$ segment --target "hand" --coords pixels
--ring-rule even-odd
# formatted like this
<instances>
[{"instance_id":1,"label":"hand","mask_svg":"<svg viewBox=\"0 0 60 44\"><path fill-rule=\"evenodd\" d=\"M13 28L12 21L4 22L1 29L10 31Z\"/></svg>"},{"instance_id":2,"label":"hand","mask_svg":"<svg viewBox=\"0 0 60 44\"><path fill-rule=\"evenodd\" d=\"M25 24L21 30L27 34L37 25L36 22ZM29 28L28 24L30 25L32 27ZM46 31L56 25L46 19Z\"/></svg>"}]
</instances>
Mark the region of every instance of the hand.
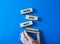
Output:
<instances>
[{"instance_id":1,"label":"hand","mask_svg":"<svg viewBox=\"0 0 60 44\"><path fill-rule=\"evenodd\" d=\"M35 40L28 35L26 31L23 32L19 35L21 36L20 39L21 40L23 44L40 44L40 32L37 33L37 40Z\"/></svg>"}]
</instances>

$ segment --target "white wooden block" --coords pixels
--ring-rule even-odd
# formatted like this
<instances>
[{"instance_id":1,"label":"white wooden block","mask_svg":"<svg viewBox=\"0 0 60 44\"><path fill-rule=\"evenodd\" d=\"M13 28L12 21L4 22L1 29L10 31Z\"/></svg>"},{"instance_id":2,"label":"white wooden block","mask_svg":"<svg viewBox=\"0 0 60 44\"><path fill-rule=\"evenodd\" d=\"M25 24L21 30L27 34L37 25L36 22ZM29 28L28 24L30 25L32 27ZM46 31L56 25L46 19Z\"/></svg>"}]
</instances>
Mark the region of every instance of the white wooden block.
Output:
<instances>
[{"instance_id":1,"label":"white wooden block","mask_svg":"<svg viewBox=\"0 0 60 44\"><path fill-rule=\"evenodd\" d=\"M38 20L38 16L36 16L26 15L26 17L25 18L29 20Z\"/></svg>"},{"instance_id":2,"label":"white wooden block","mask_svg":"<svg viewBox=\"0 0 60 44\"><path fill-rule=\"evenodd\" d=\"M30 28L26 28L26 31L29 32L34 33L38 33L40 31L38 29Z\"/></svg>"},{"instance_id":3,"label":"white wooden block","mask_svg":"<svg viewBox=\"0 0 60 44\"><path fill-rule=\"evenodd\" d=\"M33 25L33 22L31 21L26 21L28 22L24 22L20 24L20 27L24 27L28 26Z\"/></svg>"},{"instance_id":4,"label":"white wooden block","mask_svg":"<svg viewBox=\"0 0 60 44\"><path fill-rule=\"evenodd\" d=\"M29 8L21 10L21 14L25 14L33 12L33 9L32 8Z\"/></svg>"}]
</instances>

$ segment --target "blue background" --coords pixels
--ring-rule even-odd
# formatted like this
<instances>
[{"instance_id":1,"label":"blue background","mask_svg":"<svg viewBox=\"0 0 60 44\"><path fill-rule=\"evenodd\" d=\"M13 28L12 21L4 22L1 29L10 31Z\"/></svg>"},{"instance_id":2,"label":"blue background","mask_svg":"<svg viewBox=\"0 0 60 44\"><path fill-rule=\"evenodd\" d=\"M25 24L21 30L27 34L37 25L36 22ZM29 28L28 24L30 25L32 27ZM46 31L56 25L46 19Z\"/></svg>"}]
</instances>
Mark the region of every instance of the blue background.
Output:
<instances>
[{"instance_id":1,"label":"blue background","mask_svg":"<svg viewBox=\"0 0 60 44\"><path fill-rule=\"evenodd\" d=\"M21 22L28 21L26 20L25 19L25 15L21 15L20 12L20 10L27 8L31 8L29 7L34 8L34 12L29 15L32 15L39 16L40 20L39 18L39 21L33 21L35 24L33 26L29 26L35 28L40 29L41 33L41 43L44 44L60 44L60 1L58 0L0 0L0 44L22 44L20 40L19 39L20 35L19 37L19 33L20 33L24 30L26 29L24 28L20 28L19 25Z\"/></svg>"}]
</instances>

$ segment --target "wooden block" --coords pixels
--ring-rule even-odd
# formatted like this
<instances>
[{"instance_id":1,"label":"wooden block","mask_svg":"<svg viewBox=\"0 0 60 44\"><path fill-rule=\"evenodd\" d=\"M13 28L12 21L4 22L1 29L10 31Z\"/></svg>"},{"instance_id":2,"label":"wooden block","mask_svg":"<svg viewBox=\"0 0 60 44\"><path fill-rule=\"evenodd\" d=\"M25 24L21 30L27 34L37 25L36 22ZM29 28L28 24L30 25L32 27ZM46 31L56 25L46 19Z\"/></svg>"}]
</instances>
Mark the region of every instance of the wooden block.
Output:
<instances>
[{"instance_id":1,"label":"wooden block","mask_svg":"<svg viewBox=\"0 0 60 44\"><path fill-rule=\"evenodd\" d=\"M28 22L24 22L20 24L20 27L24 27L28 26L33 25L33 22L31 21L26 21Z\"/></svg>"},{"instance_id":2,"label":"wooden block","mask_svg":"<svg viewBox=\"0 0 60 44\"><path fill-rule=\"evenodd\" d=\"M25 18L29 20L38 20L38 16L36 16L26 15L26 17Z\"/></svg>"},{"instance_id":3,"label":"wooden block","mask_svg":"<svg viewBox=\"0 0 60 44\"><path fill-rule=\"evenodd\" d=\"M21 10L21 14L25 14L33 12L33 9L32 8L29 8Z\"/></svg>"},{"instance_id":4,"label":"wooden block","mask_svg":"<svg viewBox=\"0 0 60 44\"><path fill-rule=\"evenodd\" d=\"M26 28L26 31L32 33L38 33L40 31L38 29L30 28Z\"/></svg>"}]
</instances>

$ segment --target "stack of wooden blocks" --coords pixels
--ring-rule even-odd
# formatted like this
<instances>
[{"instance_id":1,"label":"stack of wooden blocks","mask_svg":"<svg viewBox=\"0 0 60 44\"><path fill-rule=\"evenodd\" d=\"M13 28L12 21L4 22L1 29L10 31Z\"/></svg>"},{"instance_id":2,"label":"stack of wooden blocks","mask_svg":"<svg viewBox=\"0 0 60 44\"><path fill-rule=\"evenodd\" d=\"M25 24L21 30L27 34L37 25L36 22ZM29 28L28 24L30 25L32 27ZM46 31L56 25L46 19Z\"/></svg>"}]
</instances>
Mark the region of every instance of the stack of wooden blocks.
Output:
<instances>
[{"instance_id":1,"label":"stack of wooden blocks","mask_svg":"<svg viewBox=\"0 0 60 44\"><path fill-rule=\"evenodd\" d=\"M21 28L26 27L27 27L26 30L28 32L35 33L39 32L39 30L34 28L30 28L27 26L30 26L34 24L33 21L33 20L37 20L38 22L38 16L27 15L29 14L27 13L32 13L33 12L33 8L26 8L28 9L24 9L20 11L22 15L23 14L26 14L25 19L29 20L31 21L25 21L27 22L20 23L20 27L23 27Z\"/></svg>"}]
</instances>

